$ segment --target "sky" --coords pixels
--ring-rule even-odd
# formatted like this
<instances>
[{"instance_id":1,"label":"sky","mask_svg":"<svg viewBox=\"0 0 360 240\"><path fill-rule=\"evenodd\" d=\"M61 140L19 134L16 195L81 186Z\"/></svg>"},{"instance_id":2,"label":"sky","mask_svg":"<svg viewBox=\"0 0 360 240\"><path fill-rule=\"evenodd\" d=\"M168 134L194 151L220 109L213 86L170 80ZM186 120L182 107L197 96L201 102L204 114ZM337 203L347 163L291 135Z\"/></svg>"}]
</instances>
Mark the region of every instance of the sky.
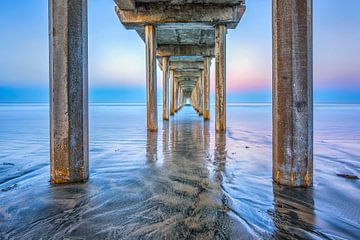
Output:
<instances>
[{"instance_id":1,"label":"sky","mask_svg":"<svg viewBox=\"0 0 360 240\"><path fill-rule=\"evenodd\" d=\"M0 0L0 102L48 102L49 82L48 27L48 0ZM125 30L115 13L113 0L88 0L89 26L89 93L91 102L145 102L145 45L134 31ZM360 13L360 0L314 0L314 97L316 103L360 103ZM228 31L227 38L227 102L271 102L271 71L272 65L271 0L246 0L247 9L237 29ZM162 90L161 72L158 68L158 98L161 103ZM212 64L211 97L214 101L214 64Z\"/></svg>"}]
</instances>

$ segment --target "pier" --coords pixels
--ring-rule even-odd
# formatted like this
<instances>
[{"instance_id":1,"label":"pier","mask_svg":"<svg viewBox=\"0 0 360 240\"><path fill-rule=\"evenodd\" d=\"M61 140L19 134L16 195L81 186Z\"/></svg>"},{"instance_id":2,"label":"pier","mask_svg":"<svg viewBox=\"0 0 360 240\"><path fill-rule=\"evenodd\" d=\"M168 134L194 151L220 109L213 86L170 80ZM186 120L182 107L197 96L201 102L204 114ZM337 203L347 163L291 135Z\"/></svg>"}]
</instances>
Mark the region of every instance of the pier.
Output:
<instances>
[{"instance_id":1,"label":"pier","mask_svg":"<svg viewBox=\"0 0 360 240\"><path fill-rule=\"evenodd\" d=\"M171 121L171 117L188 101L204 120L208 121L210 117L210 67L213 57L215 61L215 124L216 132L226 132L226 36L228 31L241 26L240 21L245 11L245 0L171 0L167 1L147 0L115 0L115 10L122 24L127 29L136 31L145 43L146 71L147 129L151 132L156 132L158 127L157 76L156 70L158 63L163 72L163 102L162 117L164 121ZM281 185L311 187L313 180L313 93L312 78L313 74L312 49L312 0L273 0L273 133L273 181ZM50 24L49 28L50 42L50 132L51 183L85 182L89 176L88 124L87 27L87 0L49 0Z\"/></svg>"}]
</instances>

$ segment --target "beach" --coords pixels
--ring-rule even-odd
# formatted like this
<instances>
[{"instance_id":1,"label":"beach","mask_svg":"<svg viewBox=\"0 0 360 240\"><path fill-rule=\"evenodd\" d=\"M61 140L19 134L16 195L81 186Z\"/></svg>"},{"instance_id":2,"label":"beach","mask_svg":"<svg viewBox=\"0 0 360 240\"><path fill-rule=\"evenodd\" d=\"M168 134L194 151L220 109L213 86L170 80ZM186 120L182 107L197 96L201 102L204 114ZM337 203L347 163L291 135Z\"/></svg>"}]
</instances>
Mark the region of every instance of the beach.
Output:
<instances>
[{"instance_id":1,"label":"beach","mask_svg":"<svg viewBox=\"0 0 360 240\"><path fill-rule=\"evenodd\" d=\"M90 104L90 180L85 184L53 185L49 184L49 106L45 104L0 104L0 239L203 239L360 239L360 180L343 176L360 176L360 104L319 104L314 106L314 185L310 188L290 188L277 185L272 182L272 114L271 104L228 104L227 109L227 129L225 133L216 133L214 123L214 107L211 108L211 120L206 122L189 106L185 106L168 121L162 121L159 110L159 131L150 133L146 129L146 106L142 104Z\"/></svg>"}]
</instances>

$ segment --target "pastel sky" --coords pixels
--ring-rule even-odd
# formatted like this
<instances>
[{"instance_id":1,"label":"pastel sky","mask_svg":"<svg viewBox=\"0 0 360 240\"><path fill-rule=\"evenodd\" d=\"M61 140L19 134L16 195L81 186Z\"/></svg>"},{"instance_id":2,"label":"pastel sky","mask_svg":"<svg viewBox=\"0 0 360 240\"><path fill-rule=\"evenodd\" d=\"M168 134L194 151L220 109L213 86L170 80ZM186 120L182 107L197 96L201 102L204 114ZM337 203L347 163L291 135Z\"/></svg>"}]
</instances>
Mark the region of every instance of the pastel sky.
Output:
<instances>
[{"instance_id":1,"label":"pastel sky","mask_svg":"<svg viewBox=\"0 0 360 240\"><path fill-rule=\"evenodd\" d=\"M0 102L48 102L48 0L26 0L22 1L6 0L0 0ZM145 102L145 59L144 44L134 31L127 31L120 23L114 11L114 4L112 0L89 0L89 68L90 102ZM360 103L360 0L314 0L314 85L316 102ZM247 10L241 22L236 30L229 30L227 37L227 89L229 102L271 102L271 0L246 0ZM158 95L161 100L161 73L158 69ZM214 74L212 74L212 93L214 90Z\"/></svg>"}]
</instances>

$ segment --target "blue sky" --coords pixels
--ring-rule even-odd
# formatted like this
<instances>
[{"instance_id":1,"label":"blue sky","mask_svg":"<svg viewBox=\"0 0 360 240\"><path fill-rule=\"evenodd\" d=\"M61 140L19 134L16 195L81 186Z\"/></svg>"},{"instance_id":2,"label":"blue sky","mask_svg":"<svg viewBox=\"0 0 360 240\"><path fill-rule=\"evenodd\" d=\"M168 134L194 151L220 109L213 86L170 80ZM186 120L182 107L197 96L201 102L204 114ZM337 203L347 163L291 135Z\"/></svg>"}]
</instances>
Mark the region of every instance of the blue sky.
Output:
<instances>
[{"instance_id":1,"label":"blue sky","mask_svg":"<svg viewBox=\"0 0 360 240\"><path fill-rule=\"evenodd\" d=\"M7 0L0 0L0 102L48 102L48 0L25 0L21 1ZM145 102L145 68L144 45L135 32L125 30L119 21L114 11L114 4L112 0L89 0L89 68L90 102ZM340 2L335 0L314 0L314 93L316 102L360 102L360 13L360 0L344 0ZM236 30L229 30L227 38L227 74L228 102L271 102L271 0L246 0L247 10L241 22ZM161 73L159 69L158 74L158 95L161 99ZM212 91L214 87L214 74L212 74Z\"/></svg>"}]
</instances>

